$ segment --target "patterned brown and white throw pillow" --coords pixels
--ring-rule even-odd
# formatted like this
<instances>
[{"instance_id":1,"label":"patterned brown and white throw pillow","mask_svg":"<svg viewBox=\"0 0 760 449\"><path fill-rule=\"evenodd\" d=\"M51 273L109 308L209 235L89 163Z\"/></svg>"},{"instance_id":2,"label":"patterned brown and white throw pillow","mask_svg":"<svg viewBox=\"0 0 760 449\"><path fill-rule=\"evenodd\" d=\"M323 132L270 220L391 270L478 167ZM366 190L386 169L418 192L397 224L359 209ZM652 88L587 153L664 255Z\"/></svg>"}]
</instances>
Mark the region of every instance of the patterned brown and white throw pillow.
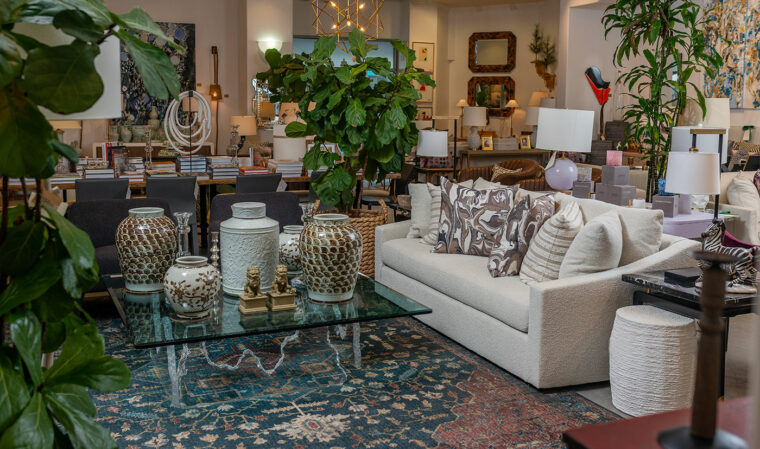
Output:
<instances>
[{"instance_id":1,"label":"patterned brown and white throw pillow","mask_svg":"<svg viewBox=\"0 0 760 449\"><path fill-rule=\"evenodd\" d=\"M438 231L441 218L441 187L428 183L426 183L431 201L429 209L430 211L430 217L428 230L422 237L423 242L429 245L436 245L438 241ZM458 184L458 185L469 188L473 188L473 180L469 180Z\"/></svg>"},{"instance_id":2,"label":"patterned brown and white throw pillow","mask_svg":"<svg viewBox=\"0 0 760 449\"><path fill-rule=\"evenodd\" d=\"M518 173L522 172L523 168L511 169L505 168L496 164L493 168L493 173L491 178L491 182L495 182L499 178L504 175L509 175Z\"/></svg>"},{"instance_id":3,"label":"patterned brown and white throw pillow","mask_svg":"<svg viewBox=\"0 0 760 449\"><path fill-rule=\"evenodd\" d=\"M520 201L509 213L499 244L494 247L489 256L488 269L492 277L500 277L510 275L515 275L519 273L525 255L533 238L542 226L554 214L554 200L551 196L547 195L533 199L529 196Z\"/></svg>"},{"instance_id":4,"label":"patterned brown and white throw pillow","mask_svg":"<svg viewBox=\"0 0 760 449\"><path fill-rule=\"evenodd\" d=\"M467 188L454 184L446 179L442 179L441 219L439 227L437 245L432 252L441 253L487 256L491 253L492 249L499 241L500 234L505 220L514 203L517 191L516 187L493 188L484 190L478 190Z\"/></svg>"},{"instance_id":5,"label":"patterned brown and white throw pillow","mask_svg":"<svg viewBox=\"0 0 760 449\"><path fill-rule=\"evenodd\" d=\"M561 264L569 247L583 226L583 218L577 202L571 202L556 213L542 226L530 243L519 273L521 281L528 283L539 282L558 279Z\"/></svg>"}]
</instances>

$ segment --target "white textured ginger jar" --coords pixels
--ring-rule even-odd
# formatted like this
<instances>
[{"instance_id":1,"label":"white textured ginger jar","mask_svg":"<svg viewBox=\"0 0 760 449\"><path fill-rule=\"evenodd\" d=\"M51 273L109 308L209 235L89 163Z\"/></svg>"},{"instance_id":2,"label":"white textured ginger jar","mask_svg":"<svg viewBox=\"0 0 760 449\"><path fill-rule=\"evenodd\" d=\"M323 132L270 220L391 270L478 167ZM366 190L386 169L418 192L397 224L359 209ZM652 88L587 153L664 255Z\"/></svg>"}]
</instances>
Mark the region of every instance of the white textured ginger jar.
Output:
<instances>
[{"instance_id":1,"label":"white textured ginger jar","mask_svg":"<svg viewBox=\"0 0 760 449\"><path fill-rule=\"evenodd\" d=\"M256 202L244 202L232 204L232 218L221 223L220 230L220 240L222 283L224 292L231 295L237 295L243 293L246 279L246 273L249 267L254 266L259 267L262 291L269 290L274 279L275 268L278 263L279 241L279 225L277 221L266 217L266 204Z\"/></svg>"},{"instance_id":2,"label":"white textured ginger jar","mask_svg":"<svg viewBox=\"0 0 760 449\"><path fill-rule=\"evenodd\" d=\"M169 303L177 315L183 318L199 318L207 316L220 288L220 275L218 270L209 263L207 258L196 256L184 256L176 259L175 264L168 269L163 281L165 295Z\"/></svg>"}]
</instances>

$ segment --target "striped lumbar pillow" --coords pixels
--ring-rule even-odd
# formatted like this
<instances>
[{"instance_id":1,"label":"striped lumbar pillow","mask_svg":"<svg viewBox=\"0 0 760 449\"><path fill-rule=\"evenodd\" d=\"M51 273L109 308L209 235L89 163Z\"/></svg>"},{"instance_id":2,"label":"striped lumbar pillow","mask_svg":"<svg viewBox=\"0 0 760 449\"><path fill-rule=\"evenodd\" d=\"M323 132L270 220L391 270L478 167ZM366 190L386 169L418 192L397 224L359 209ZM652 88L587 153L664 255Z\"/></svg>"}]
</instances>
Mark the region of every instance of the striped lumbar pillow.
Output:
<instances>
[{"instance_id":1,"label":"striped lumbar pillow","mask_svg":"<svg viewBox=\"0 0 760 449\"><path fill-rule=\"evenodd\" d=\"M531 242L522 264L519 276L524 283L531 283L558 279L561 264L569 247L583 226L583 219L577 202L572 202L563 208L545 222Z\"/></svg>"}]
</instances>

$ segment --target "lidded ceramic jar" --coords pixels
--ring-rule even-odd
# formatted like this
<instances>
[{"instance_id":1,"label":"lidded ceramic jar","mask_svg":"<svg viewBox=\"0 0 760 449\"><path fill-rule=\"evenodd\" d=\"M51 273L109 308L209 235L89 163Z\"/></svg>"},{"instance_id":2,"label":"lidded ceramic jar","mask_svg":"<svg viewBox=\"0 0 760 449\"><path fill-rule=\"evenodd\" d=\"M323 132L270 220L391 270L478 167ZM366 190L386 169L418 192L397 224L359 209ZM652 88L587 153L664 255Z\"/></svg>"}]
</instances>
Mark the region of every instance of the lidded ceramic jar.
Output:
<instances>
[{"instance_id":1,"label":"lidded ceramic jar","mask_svg":"<svg viewBox=\"0 0 760 449\"><path fill-rule=\"evenodd\" d=\"M300 251L304 277L310 300L322 302L341 302L351 299L358 275L362 252L362 238L360 233L345 214L326 213L315 215L312 222L305 225L300 241Z\"/></svg>"},{"instance_id":2,"label":"lidded ceramic jar","mask_svg":"<svg viewBox=\"0 0 760 449\"><path fill-rule=\"evenodd\" d=\"M175 264L170 267L163 280L164 293L169 303L177 315L184 318L200 318L207 315L220 289L221 279L219 271L209 263L207 257L191 256L184 256L176 259Z\"/></svg>"},{"instance_id":3,"label":"lidded ceramic jar","mask_svg":"<svg viewBox=\"0 0 760 449\"><path fill-rule=\"evenodd\" d=\"M177 242L177 236L174 223L164 215L164 209L159 207L142 207L128 210L129 216L120 223L116 232L116 244L118 259L126 290L133 293L146 293L159 291L163 290L163 278L167 271L174 261Z\"/></svg>"},{"instance_id":4,"label":"lidded ceramic jar","mask_svg":"<svg viewBox=\"0 0 760 449\"><path fill-rule=\"evenodd\" d=\"M304 226L298 225L285 225L279 237L279 263L287 266L288 270L288 274L292 276L301 274L302 268L299 245L301 232L303 231Z\"/></svg>"},{"instance_id":5,"label":"lidded ceramic jar","mask_svg":"<svg viewBox=\"0 0 760 449\"><path fill-rule=\"evenodd\" d=\"M222 283L224 292L231 295L243 294L247 269L252 266L258 267L260 272L262 292L269 290L274 279L275 268L278 263L279 243L279 226L278 222L266 216L266 204L256 202L241 202L232 205L232 217L220 224L220 242L222 277Z\"/></svg>"}]
</instances>

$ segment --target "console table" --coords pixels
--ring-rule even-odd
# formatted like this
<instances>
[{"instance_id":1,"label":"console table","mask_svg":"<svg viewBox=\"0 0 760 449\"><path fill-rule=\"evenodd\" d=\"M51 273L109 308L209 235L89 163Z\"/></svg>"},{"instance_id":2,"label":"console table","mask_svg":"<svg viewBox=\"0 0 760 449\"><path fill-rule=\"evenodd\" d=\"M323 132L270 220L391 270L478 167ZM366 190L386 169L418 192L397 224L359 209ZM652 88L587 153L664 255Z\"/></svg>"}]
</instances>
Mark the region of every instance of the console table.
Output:
<instances>
[{"instance_id":1,"label":"console table","mask_svg":"<svg viewBox=\"0 0 760 449\"><path fill-rule=\"evenodd\" d=\"M503 160L518 159L529 159L534 160L544 166L548 160L552 151L534 149L526 150L492 150L488 151L480 150L466 150L461 153L466 161L466 168L471 168L471 157L481 157L502 158Z\"/></svg>"}]
</instances>

